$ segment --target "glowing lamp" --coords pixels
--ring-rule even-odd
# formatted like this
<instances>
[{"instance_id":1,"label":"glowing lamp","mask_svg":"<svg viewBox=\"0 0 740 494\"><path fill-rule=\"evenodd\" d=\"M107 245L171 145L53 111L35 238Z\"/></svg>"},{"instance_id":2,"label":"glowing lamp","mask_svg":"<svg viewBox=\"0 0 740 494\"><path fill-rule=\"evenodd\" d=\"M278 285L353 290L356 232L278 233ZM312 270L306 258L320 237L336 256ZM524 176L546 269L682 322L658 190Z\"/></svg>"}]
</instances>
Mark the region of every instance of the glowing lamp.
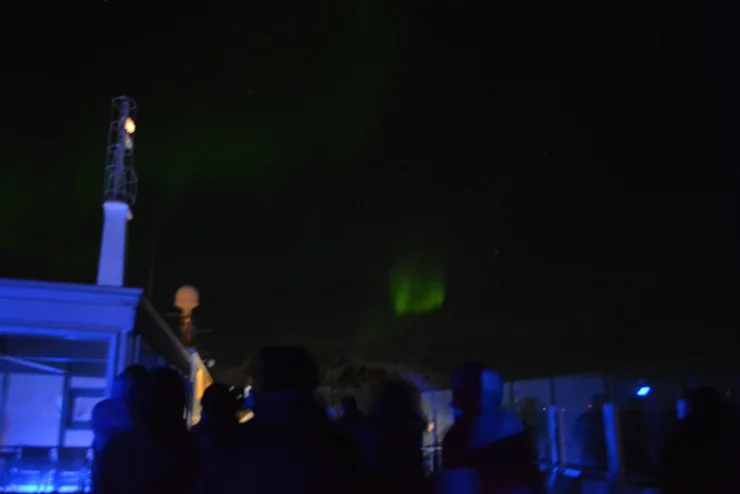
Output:
<instances>
[{"instance_id":1,"label":"glowing lamp","mask_svg":"<svg viewBox=\"0 0 740 494\"><path fill-rule=\"evenodd\" d=\"M132 134L136 131L136 127L135 123L132 118L128 117L130 118L127 118L124 124L124 128L125 130L128 134Z\"/></svg>"},{"instance_id":2,"label":"glowing lamp","mask_svg":"<svg viewBox=\"0 0 740 494\"><path fill-rule=\"evenodd\" d=\"M651 391L651 387L649 386L642 386L636 391L637 396L641 397L645 397L649 395Z\"/></svg>"},{"instance_id":3,"label":"glowing lamp","mask_svg":"<svg viewBox=\"0 0 740 494\"><path fill-rule=\"evenodd\" d=\"M176 292L174 306L180 310L185 315L189 315L199 304L199 294L196 288L190 285L186 285L179 288Z\"/></svg>"}]
</instances>

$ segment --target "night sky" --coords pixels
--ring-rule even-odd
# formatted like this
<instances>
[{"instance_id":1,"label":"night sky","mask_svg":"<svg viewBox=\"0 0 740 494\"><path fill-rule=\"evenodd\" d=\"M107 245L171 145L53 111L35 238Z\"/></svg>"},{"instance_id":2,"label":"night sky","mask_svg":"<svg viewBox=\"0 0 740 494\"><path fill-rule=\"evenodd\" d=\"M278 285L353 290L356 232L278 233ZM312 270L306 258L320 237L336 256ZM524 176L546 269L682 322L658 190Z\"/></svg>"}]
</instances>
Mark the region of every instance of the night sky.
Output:
<instances>
[{"instance_id":1,"label":"night sky","mask_svg":"<svg viewBox=\"0 0 740 494\"><path fill-rule=\"evenodd\" d=\"M520 375L625 362L654 351L673 352L686 340L737 340L736 117L736 78L726 12L670 1L482 2L253 2L234 9L174 10L111 0L71 12L30 7L4 27L2 161L0 238L1 276L92 283L95 279L100 238L103 176L110 99L124 93L139 101L135 158L141 186L130 229L129 285L149 288L156 307L170 313L175 288L187 282L200 288L202 305L196 314L202 349L222 362L238 363L262 344L305 342L313 347L442 369L461 359L480 358ZM418 313L397 315L402 291Z\"/></svg>"}]
</instances>

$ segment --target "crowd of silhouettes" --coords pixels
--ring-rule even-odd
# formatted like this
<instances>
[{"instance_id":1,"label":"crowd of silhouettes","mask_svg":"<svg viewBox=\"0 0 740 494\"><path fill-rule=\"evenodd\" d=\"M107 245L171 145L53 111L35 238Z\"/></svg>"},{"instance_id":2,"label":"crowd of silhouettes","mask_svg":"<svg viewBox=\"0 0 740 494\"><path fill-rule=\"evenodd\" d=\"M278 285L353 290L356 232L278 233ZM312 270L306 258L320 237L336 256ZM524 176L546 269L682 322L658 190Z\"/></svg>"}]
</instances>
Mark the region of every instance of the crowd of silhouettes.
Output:
<instances>
[{"instance_id":1,"label":"crowd of silhouettes","mask_svg":"<svg viewBox=\"0 0 740 494\"><path fill-rule=\"evenodd\" d=\"M430 479L425 470L421 439L428 426L420 412L419 395L404 381L391 381L380 384L365 414L351 395L341 401L339 419L331 420L326 405L317 398L318 370L309 352L304 347L270 347L261 351L261 376L253 403L254 417L242 425L237 418L244 401L241 393L217 382L206 389L202 399L201 421L189 430L186 421L187 385L176 371L165 367L149 371L140 366L131 366L117 377L111 397L99 403L93 411L94 444L93 491L102 494L212 494L245 492L254 493L424 493L543 494L543 479L536 465L531 431L515 413L502 408L504 383L499 373L481 364L463 364L452 375L452 405L456 420L443 437L441 469ZM740 492L740 424L723 396L708 387L689 391L685 401L685 414L664 449L662 481L664 494ZM575 429L581 441L583 459L603 469L607 465L600 397L593 408L578 419Z\"/></svg>"},{"instance_id":2,"label":"crowd of silhouettes","mask_svg":"<svg viewBox=\"0 0 740 494\"><path fill-rule=\"evenodd\" d=\"M326 405L317 399L318 369L310 353L304 347L271 347L261 350L261 370L254 400L254 418L243 424L237 419L243 396L218 382L208 387L201 400L202 410L200 421L188 431L186 420L186 383L176 371L165 367L149 371L140 366L131 366L117 378L113 395L97 405L93 413L95 462L93 470L93 490L99 494L270 493L342 493L375 492L422 493L435 491L435 485L425 472L421 441L427 425L420 411L419 395L405 380L380 383L365 414L352 396L342 399L339 419L331 420ZM482 366L470 364L456 372L453 405L460 416L443 443L445 467L475 472L481 492L507 492L540 493L542 484L531 454L530 441L516 416L502 409L503 382L498 374ZM458 484L452 491L460 492Z\"/></svg>"},{"instance_id":3,"label":"crowd of silhouettes","mask_svg":"<svg viewBox=\"0 0 740 494\"><path fill-rule=\"evenodd\" d=\"M176 371L165 367L149 371L139 366L131 366L117 378L112 397L99 403L93 412L94 445L93 490L99 494L276 493L402 493L447 492L497 494L543 494L543 477L536 465L530 431L515 413L502 408L504 383L498 372L479 364L461 364L452 375L454 423L445 434L442 447L442 468L431 479L423 467L422 438L427 425L421 413L418 394L404 381L390 381L379 385L369 408L363 414L353 396L342 399L340 418L330 419L326 405L317 398L318 370L311 355L304 347L270 347L261 351L261 375L254 401L254 418L243 424L236 418L244 400L240 393L218 383L209 386L202 397L201 421L189 430L186 421L186 383ZM664 490L667 494L739 492L740 427L723 397L709 389L698 389L687 396L688 413L667 444L663 475ZM583 436L599 435L602 425L598 406L578 422ZM606 462L604 443L584 444L584 456L600 466Z\"/></svg>"}]
</instances>

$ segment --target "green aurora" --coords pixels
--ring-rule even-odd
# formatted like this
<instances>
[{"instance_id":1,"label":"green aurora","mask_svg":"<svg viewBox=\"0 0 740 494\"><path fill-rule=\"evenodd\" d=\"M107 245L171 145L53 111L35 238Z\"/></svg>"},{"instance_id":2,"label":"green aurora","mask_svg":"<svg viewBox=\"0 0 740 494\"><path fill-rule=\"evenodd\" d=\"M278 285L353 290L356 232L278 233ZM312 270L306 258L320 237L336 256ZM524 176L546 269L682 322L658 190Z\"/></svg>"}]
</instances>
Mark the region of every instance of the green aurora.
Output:
<instances>
[{"instance_id":1,"label":"green aurora","mask_svg":"<svg viewBox=\"0 0 740 494\"><path fill-rule=\"evenodd\" d=\"M443 304L445 299L445 271L439 263L426 262L421 258L408 258L395 263L390 272L390 289L391 301L397 315L406 315L428 313L440 308Z\"/></svg>"}]
</instances>

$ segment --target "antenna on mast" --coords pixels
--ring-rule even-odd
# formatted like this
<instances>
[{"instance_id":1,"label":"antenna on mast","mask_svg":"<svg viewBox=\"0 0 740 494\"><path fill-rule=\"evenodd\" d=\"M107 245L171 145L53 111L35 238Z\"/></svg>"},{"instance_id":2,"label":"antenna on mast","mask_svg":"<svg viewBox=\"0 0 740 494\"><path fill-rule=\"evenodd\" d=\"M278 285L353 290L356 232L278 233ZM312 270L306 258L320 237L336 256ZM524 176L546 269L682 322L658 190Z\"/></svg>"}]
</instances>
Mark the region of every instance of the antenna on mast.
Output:
<instances>
[{"instance_id":1,"label":"antenna on mast","mask_svg":"<svg viewBox=\"0 0 740 494\"><path fill-rule=\"evenodd\" d=\"M134 168L134 137L136 130L137 103L132 99L126 96L120 96L112 99L107 152L107 159L104 195L104 201L119 201L131 206L135 204L138 186L138 178Z\"/></svg>"},{"instance_id":2,"label":"antenna on mast","mask_svg":"<svg viewBox=\"0 0 740 494\"><path fill-rule=\"evenodd\" d=\"M104 221L97 281L98 285L115 286L123 286L126 252L127 222L133 219L130 208L135 202L137 193L138 179L133 166L134 135L136 131L136 120L137 105L134 100L126 96L120 96L112 100L105 174L104 201Z\"/></svg>"}]
</instances>

